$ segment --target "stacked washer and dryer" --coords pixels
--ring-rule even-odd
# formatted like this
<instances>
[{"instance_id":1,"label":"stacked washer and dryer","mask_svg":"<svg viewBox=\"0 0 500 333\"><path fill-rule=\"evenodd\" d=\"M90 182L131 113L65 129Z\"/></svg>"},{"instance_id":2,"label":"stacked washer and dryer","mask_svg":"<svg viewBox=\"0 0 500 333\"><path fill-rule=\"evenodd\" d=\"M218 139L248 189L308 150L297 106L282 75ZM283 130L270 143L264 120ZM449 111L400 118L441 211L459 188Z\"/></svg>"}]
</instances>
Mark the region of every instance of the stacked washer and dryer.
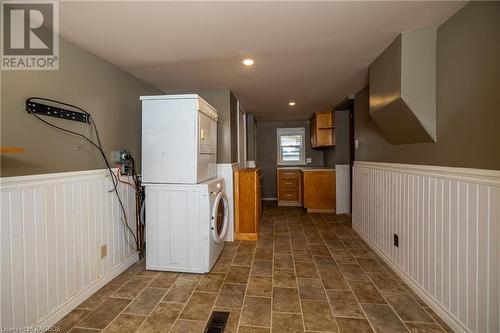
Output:
<instances>
[{"instance_id":1,"label":"stacked washer and dryer","mask_svg":"<svg viewBox=\"0 0 500 333\"><path fill-rule=\"evenodd\" d=\"M218 258L223 248L228 221L228 202L225 192L224 179L216 179L217 159L217 128L218 116L217 111L198 95L192 94L177 95L142 96L142 183L145 187L146 197L146 268L152 270L203 273L209 272Z\"/></svg>"}]
</instances>

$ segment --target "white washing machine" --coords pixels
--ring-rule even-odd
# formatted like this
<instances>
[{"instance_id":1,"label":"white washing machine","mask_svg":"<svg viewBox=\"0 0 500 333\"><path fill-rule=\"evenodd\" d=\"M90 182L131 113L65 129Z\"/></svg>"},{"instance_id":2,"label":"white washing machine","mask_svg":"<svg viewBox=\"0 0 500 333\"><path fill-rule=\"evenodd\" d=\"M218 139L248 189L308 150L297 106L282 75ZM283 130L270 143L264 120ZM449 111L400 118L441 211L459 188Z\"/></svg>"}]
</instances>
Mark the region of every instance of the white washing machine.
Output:
<instances>
[{"instance_id":1,"label":"white washing machine","mask_svg":"<svg viewBox=\"0 0 500 333\"><path fill-rule=\"evenodd\" d=\"M224 179L214 179L198 184L187 185L181 184L149 184L145 186L146 194L146 269L154 270L201 273L209 272L217 260L224 246L224 241L228 225L229 204L225 192Z\"/></svg>"}]
</instances>

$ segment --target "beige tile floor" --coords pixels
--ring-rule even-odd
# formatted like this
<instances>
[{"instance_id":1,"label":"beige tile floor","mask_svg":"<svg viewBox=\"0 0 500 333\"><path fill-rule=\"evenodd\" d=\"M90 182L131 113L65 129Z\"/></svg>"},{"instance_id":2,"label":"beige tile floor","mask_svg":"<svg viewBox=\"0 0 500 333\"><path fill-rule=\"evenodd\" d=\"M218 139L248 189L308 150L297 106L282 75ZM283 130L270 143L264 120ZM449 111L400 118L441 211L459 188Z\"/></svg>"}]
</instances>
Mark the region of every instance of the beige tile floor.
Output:
<instances>
[{"instance_id":1,"label":"beige tile floor","mask_svg":"<svg viewBox=\"0 0 500 333\"><path fill-rule=\"evenodd\" d=\"M412 292L404 283L353 231L349 217L330 214L307 214L303 209L278 207L269 203L265 205L259 240L255 242L246 241L227 243L221 256L210 273L203 275L147 271L142 261L134 265L94 294L57 324L61 332L194 332L203 332L210 314L214 310L230 312L225 332L255 333L266 332L436 332L451 332L444 322Z\"/></svg>"}]
</instances>

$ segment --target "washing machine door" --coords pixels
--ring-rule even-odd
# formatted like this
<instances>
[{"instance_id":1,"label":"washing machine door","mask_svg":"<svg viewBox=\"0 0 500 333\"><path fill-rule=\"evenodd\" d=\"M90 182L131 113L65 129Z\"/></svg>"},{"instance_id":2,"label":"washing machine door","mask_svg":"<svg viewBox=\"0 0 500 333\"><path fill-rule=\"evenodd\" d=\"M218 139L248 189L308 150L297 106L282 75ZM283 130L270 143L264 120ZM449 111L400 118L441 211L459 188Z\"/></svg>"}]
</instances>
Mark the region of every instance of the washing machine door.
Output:
<instances>
[{"instance_id":1,"label":"washing machine door","mask_svg":"<svg viewBox=\"0 0 500 333\"><path fill-rule=\"evenodd\" d=\"M227 198L224 192L219 192L216 197L214 203L211 219L211 231L213 240L218 244L224 242L225 237L228 225L229 207Z\"/></svg>"}]
</instances>

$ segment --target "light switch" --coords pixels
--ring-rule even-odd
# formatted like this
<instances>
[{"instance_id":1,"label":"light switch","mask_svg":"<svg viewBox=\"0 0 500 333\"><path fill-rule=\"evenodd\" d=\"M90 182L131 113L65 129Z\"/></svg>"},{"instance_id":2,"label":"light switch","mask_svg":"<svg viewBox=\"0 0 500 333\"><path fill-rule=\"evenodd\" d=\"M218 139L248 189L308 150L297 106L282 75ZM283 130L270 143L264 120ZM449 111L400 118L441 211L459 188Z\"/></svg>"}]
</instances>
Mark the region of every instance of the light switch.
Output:
<instances>
[{"instance_id":1,"label":"light switch","mask_svg":"<svg viewBox=\"0 0 500 333\"><path fill-rule=\"evenodd\" d=\"M359 140L357 139L355 139L354 142L355 149L358 149L359 147Z\"/></svg>"},{"instance_id":2,"label":"light switch","mask_svg":"<svg viewBox=\"0 0 500 333\"><path fill-rule=\"evenodd\" d=\"M309 163L307 164L312 163L312 158L306 158L306 163Z\"/></svg>"}]
</instances>

